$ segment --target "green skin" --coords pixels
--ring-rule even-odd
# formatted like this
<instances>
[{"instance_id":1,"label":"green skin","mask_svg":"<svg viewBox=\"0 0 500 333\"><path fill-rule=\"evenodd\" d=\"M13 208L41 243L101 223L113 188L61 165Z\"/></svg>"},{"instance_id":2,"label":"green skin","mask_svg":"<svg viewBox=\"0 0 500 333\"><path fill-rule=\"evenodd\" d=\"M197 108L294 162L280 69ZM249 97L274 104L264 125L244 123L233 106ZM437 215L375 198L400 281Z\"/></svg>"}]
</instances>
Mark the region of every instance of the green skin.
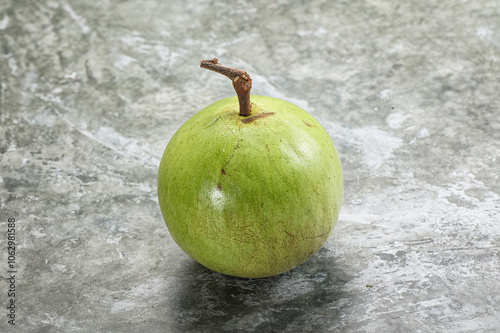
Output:
<instances>
[{"instance_id":1,"label":"green skin","mask_svg":"<svg viewBox=\"0 0 500 333\"><path fill-rule=\"evenodd\" d=\"M343 179L340 159L329 135L316 119L300 108L286 101L268 97L251 95L252 112L249 117L240 116L237 97L221 100L206 107L182 125L169 142L161 160L158 177L158 190L159 202L164 219L173 238L186 253L201 264L217 272L240 277L259 278L281 274L303 263L319 250L329 236L337 222L343 194Z\"/></svg>"}]
</instances>

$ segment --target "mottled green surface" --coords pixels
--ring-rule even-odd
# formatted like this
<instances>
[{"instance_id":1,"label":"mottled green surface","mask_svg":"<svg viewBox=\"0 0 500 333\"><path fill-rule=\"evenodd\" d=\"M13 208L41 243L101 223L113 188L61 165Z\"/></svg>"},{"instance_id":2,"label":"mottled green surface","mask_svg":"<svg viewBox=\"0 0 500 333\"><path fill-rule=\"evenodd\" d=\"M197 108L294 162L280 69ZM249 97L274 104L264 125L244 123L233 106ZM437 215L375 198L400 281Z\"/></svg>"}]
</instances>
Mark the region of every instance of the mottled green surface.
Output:
<instances>
[{"instance_id":1,"label":"mottled green surface","mask_svg":"<svg viewBox=\"0 0 500 333\"><path fill-rule=\"evenodd\" d=\"M291 103L270 97L252 96L252 114L248 117L238 116L238 98L228 98L210 105L192 117L178 130L169 143L161 161L158 182L159 201L164 218L172 236L185 252L207 267L226 274L244 277L265 277L282 273L297 266L312 256L326 241L337 221L342 200L343 183L340 159L331 139L320 123L309 114Z\"/></svg>"}]
</instances>

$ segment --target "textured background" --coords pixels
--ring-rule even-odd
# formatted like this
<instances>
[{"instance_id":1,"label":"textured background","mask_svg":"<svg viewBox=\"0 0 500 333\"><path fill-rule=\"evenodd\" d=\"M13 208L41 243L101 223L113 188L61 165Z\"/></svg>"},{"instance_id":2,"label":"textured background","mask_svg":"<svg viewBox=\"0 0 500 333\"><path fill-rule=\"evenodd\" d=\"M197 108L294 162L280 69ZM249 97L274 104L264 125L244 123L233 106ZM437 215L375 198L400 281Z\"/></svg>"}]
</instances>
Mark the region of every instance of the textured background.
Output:
<instances>
[{"instance_id":1,"label":"textured background","mask_svg":"<svg viewBox=\"0 0 500 333\"><path fill-rule=\"evenodd\" d=\"M496 0L405 1L371 0L337 1L166 1L0 0L0 180L1 276L7 275L6 223L9 216L17 219L17 331L28 332L421 332L497 332L500 325L500 3ZM284 275L262 280L237 279L214 273L193 262L174 244L161 218L156 195L156 171L163 150L176 129L197 111L216 100L235 94L228 79L199 68L199 60L214 57L224 64L248 70L254 80L254 93L286 99L306 109L324 125L337 147L344 167L345 195L339 223L325 246L307 263ZM6 314L7 281L0 280L0 303ZM14 331L2 313L0 331Z\"/></svg>"}]
</instances>

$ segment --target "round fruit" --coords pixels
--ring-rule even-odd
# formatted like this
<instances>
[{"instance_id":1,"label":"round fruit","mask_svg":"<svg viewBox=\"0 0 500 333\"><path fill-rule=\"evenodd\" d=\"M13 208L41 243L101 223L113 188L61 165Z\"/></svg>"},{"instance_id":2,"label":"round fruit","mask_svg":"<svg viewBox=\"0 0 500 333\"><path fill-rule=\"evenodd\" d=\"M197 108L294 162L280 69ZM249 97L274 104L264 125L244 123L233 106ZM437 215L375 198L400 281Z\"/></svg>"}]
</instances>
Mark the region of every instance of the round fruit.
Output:
<instances>
[{"instance_id":1,"label":"round fruit","mask_svg":"<svg viewBox=\"0 0 500 333\"><path fill-rule=\"evenodd\" d=\"M188 255L203 265L215 271L234 276L254 278L267 277L285 272L305 262L324 244L337 222L342 200L343 182L340 159L329 135L317 120L300 108L288 102L276 98L249 95L249 87L245 92L248 103L249 115L241 115L242 97L226 98L210 105L196 114L178 129L170 141L161 160L158 177L158 194L160 207L167 226L174 240ZM239 71L240 81L243 73L251 81L247 73ZM215 64L227 69L214 59Z\"/></svg>"}]
</instances>

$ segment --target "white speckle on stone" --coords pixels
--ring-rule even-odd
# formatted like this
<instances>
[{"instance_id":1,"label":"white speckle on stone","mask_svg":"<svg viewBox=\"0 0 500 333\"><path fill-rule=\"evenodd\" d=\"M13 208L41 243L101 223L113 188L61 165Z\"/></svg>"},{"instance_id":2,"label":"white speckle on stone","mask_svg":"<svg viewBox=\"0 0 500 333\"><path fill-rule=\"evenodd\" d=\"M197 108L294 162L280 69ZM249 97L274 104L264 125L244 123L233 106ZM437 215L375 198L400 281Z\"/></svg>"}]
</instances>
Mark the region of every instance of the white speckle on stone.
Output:
<instances>
[{"instance_id":1,"label":"white speckle on stone","mask_svg":"<svg viewBox=\"0 0 500 333\"><path fill-rule=\"evenodd\" d=\"M70 16L77 24L80 28L83 34L88 34L91 30L87 23L85 19L77 14L69 4L64 2L62 5L62 7Z\"/></svg>"},{"instance_id":2,"label":"white speckle on stone","mask_svg":"<svg viewBox=\"0 0 500 333\"><path fill-rule=\"evenodd\" d=\"M51 269L53 270L51 271L66 272L67 270L66 265L58 264L54 264Z\"/></svg>"},{"instance_id":3,"label":"white speckle on stone","mask_svg":"<svg viewBox=\"0 0 500 333\"><path fill-rule=\"evenodd\" d=\"M17 62L15 58L8 55L7 57L9 66L11 71L10 72L12 75L17 76L18 76L18 66Z\"/></svg>"},{"instance_id":4,"label":"white speckle on stone","mask_svg":"<svg viewBox=\"0 0 500 333\"><path fill-rule=\"evenodd\" d=\"M9 16L5 15L4 16L0 22L0 30L5 30L8 26L10 21Z\"/></svg>"},{"instance_id":5,"label":"white speckle on stone","mask_svg":"<svg viewBox=\"0 0 500 333\"><path fill-rule=\"evenodd\" d=\"M31 231L31 235L35 237L36 238L42 238L47 236L46 233L45 234L42 230L44 229L34 229Z\"/></svg>"},{"instance_id":6,"label":"white speckle on stone","mask_svg":"<svg viewBox=\"0 0 500 333\"><path fill-rule=\"evenodd\" d=\"M320 28L317 29L314 33L315 36L322 36L327 33L328 33L328 30L325 29L320 27Z\"/></svg>"},{"instance_id":7,"label":"white speckle on stone","mask_svg":"<svg viewBox=\"0 0 500 333\"><path fill-rule=\"evenodd\" d=\"M359 205L363 203L363 200L361 199L352 199L351 202L351 204L355 205Z\"/></svg>"},{"instance_id":8,"label":"white speckle on stone","mask_svg":"<svg viewBox=\"0 0 500 333\"><path fill-rule=\"evenodd\" d=\"M114 63L114 66L119 69L122 70L132 63L137 63L137 59L121 54L117 62Z\"/></svg>"},{"instance_id":9,"label":"white speckle on stone","mask_svg":"<svg viewBox=\"0 0 500 333\"><path fill-rule=\"evenodd\" d=\"M149 145L145 140L141 140L125 137L119 133L114 128L108 127L100 127L95 134L85 130L80 130L81 133L109 148L123 155L138 158L146 164L157 166L160 160L159 156L154 156L149 150Z\"/></svg>"},{"instance_id":10,"label":"white speckle on stone","mask_svg":"<svg viewBox=\"0 0 500 333\"><path fill-rule=\"evenodd\" d=\"M109 244L119 244L119 243L123 236L121 235L111 235L111 234L106 237L106 243Z\"/></svg>"},{"instance_id":11,"label":"white speckle on stone","mask_svg":"<svg viewBox=\"0 0 500 333\"><path fill-rule=\"evenodd\" d=\"M65 74L64 77L66 79L72 80L74 81L78 79L78 77L77 72L73 72L70 74ZM58 93L60 93L60 91L55 92Z\"/></svg>"},{"instance_id":12,"label":"white speckle on stone","mask_svg":"<svg viewBox=\"0 0 500 333\"><path fill-rule=\"evenodd\" d=\"M484 27L478 27L476 30L476 36L480 38L482 40L490 39L492 37L493 33L491 29Z\"/></svg>"},{"instance_id":13,"label":"white speckle on stone","mask_svg":"<svg viewBox=\"0 0 500 333\"><path fill-rule=\"evenodd\" d=\"M404 50L404 49L403 45L399 44L397 44L393 45L389 50L388 53L390 54L399 53Z\"/></svg>"},{"instance_id":14,"label":"white speckle on stone","mask_svg":"<svg viewBox=\"0 0 500 333\"><path fill-rule=\"evenodd\" d=\"M394 137L389 133L379 129L375 126L363 127L365 128L354 129L353 132L358 141L358 146L361 151L365 164L369 167L375 169L381 168L385 161L393 157L393 151L402 146L403 142L401 138Z\"/></svg>"},{"instance_id":15,"label":"white speckle on stone","mask_svg":"<svg viewBox=\"0 0 500 333\"><path fill-rule=\"evenodd\" d=\"M111 313L125 312L137 310L138 302L134 300L143 300L154 299L161 293L162 289L168 287L168 281L164 280L160 278L148 278L145 282L134 287L129 291L127 291L125 297L121 293L118 301L114 302L111 306Z\"/></svg>"},{"instance_id":16,"label":"white speckle on stone","mask_svg":"<svg viewBox=\"0 0 500 333\"><path fill-rule=\"evenodd\" d=\"M428 137L430 136L429 130L427 128L423 127L423 128L419 130L419 131L416 135L409 143L410 145L415 144L418 139Z\"/></svg>"},{"instance_id":17,"label":"white speckle on stone","mask_svg":"<svg viewBox=\"0 0 500 333\"><path fill-rule=\"evenodd\" d=\"M116 248L116 249L118 253L118 254L121 259L125 257L124 256L121 250L117 247Z\"/></svg>"},{"instance_id":18,"label":"white speckle on stone","mask_svg":"<svg viewBox=\"0 0 500 333\"><path fill-rule=\"evenodd\" d=\"M153 189L149 183L132 183L131 186L139 190L144 192L149 193L153 191Z\"/></svg>"},{"instance_id":19,"label":"white speckle on stone","mask_svg":"<svg viewBox=\"0 0 500 333\"><path fill-rule=\"evenodd\" d=\"M421 138L428 137L430 134L428 129L424 127L424 128L421 129L417 134L417 138Z\"/></svg>"},{"instance_id":20,"label":"white speckle on stone","mask_svg":"<svg viewBox=\"0 0 500 333\"><path fill-rule=\"evenodd\" d=\"M386 120L386 122L388 125L390 127L394 129L399 129L404 121L410 117L410 115L397 112L398 113L393 113L388 116Z\"/></svg>"},{"instance_id":21,"label":"white speckle on stone","mask_svg":"<svg viewBox=\"0 0 500 333\"><path fill-rule=\"evenodd\" d=\"M339 137L347 141L345 144L356 149L361 156L361 160L365 166L369 167L371 175L378 177L387 176L391 175L394 170L393 163L384 163L394 157L393 152L404 144L401 138L394 136L390 133L382 130L375 126L370 126L358 128L348 128L342 127L337 123L332 123L324 122L324 126L328 132L334 133Z\"/></svg>"},{"instance_id":22,"label":"white speckle on stone","mask_svg":"<svg viewBox=\"0 0 500 333\"><path fill-rule=\"evenodd\" d=\"M383 89L385 90L380 91L378 95L379 98L383 100L387 100L391 98L392 96L392 90L388 89Z\"/></svg>"}]
</instances>

